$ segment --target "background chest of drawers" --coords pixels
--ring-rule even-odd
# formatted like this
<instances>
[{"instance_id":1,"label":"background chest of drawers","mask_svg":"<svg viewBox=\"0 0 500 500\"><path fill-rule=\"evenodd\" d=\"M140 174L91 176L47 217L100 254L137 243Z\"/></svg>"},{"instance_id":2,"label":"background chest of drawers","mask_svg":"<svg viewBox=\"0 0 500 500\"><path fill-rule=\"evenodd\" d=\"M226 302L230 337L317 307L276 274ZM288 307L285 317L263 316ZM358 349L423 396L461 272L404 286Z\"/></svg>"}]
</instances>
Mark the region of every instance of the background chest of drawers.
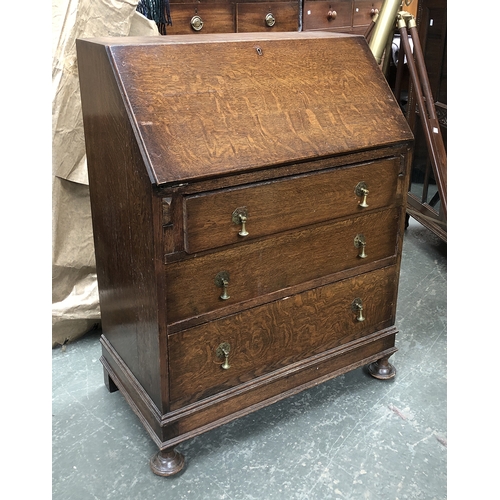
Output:
<instances>
[{"instance_id":1,"label":"background chest of drawers","mask_svg":"<svg viewBox=\"0 0 500 500\"><path fill-rule=\"evenodd\" d=\"M388 359L396 350L394 325L407 188L407 159L413 136L363 37L317 31L300 33L191 35L159 37L77 40L77 45L103 333L102 341L105 380L110 390L120 389L160 449L150 462L154 473L167 476L181 470L184 458L173 448L180 442L347 371L368 364L374 377L387 378L395 374Z\"/></svg>"},{"instance_id":2,"label":"background chest of drawers","mask_svg":"<svg viewBox=\"0 0 500 500\"><path fill-rule=\"evenodd\" d=\"M199 33L262 32L287 31L297 31L299 27L301 2L297 0L201 0L197 1L189 0L175 0L169 2L172 25L167 27L167 34L172 35Z\"/></svg>"},{"instance_id":3,"label":"background chest of drawers","mask_svg":"<svg viewBox=\"0 0 500 500\"><path fill-rule=\"evenodd\" d=\"M303 9L303 30L330 30L338 32L346 32L360 34L364 34L375 16L379 11L384 0L334 0L330 1L316 0L304 0Z\"/></svg>"}]
</instances>

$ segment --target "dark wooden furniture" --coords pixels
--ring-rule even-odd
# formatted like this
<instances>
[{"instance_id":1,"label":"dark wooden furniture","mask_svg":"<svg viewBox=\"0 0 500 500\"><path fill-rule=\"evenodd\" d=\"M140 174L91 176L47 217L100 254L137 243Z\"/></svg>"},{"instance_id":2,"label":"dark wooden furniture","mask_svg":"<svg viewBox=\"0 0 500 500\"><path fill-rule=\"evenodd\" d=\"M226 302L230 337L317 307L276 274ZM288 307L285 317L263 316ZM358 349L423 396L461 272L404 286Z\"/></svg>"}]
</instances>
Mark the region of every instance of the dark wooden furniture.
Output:
<instances>
[{"instance_id":1,"label":"dark wooden furniture","mask_svg":"<svg viewBox=\"0 0 500 500\"><path fill-rule=\"evenodd\" d=\"M295 31L299 29L300 20L301 0L196 0L170 0L170 12L172 25L167 27L167 35L173 35L201 33L258 32Z\"/></svg>"},{"instance_id":2,"label":"dark wooden furniture","mask_svg":"<svg viewBox=\"0 0 500 500\"><path fill-rule=\"evenodd\" d=\"M407 157L412 144L412 134L363 37L310 31L299 33L201 35L77 40L77 46L102 323L102 361L109 390L119 389L161 450L150 460L154 473L167 476L182 469L184 458L173 449L178 443L345 372L368 364L373 377L390 378L395 372L388 359L395 351L395 315L408 180Z\"/></svg>"},{"instance_id":3,"label":"dark wooden furniture","mask_svg":"<svg viewBox=\"0 0 500 500\"><path fill-rule=\"evenodd\" d=\"M369 26L373 18L380 10L383 0L335 0L331 1L317 0L304 0L303 7L303 31L316 30L326 30L338 32L344 32L360 34L364 34Z\"/></svg>"},{"instance_id":4,"label":"dark wooden furniture","mask_svg":"<svg viewBox=\"0 0 500 500\"><path fill-rule=\"evenodd\" d=\"M441 206L437 185L423 131L415 95L414 88L410 85L408 97L407 117L415 136L415 146L409 190L408 203L408 215L413 217L433 232L445 242L447 241L447 217ZM417 15L418 32L423 52L431 90L442 136L446 146L447 129L447 0L419 0Z\"/></svg>"}]
</instances>

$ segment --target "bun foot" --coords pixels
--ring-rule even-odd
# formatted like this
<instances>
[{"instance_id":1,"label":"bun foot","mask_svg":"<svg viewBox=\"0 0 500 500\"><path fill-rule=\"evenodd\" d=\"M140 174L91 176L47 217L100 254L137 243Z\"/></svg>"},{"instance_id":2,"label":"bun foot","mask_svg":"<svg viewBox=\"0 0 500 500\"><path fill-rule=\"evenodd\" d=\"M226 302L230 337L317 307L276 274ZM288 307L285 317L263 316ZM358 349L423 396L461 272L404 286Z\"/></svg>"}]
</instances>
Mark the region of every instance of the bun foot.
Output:
<instances>
[{"instance_id":1,"label":"bun foot","mask_svg":"<svg viewBox=\"0 0 500 500\"><path fill-rule=\"evenodd\" d=\"M161 450L152 457L150 461L150 466L154 474L165 477L173 475L181 471L184 466L185 460L183 455L173 449L168 449L166 450Z\"/></svg>"},{"instance_id":2,"label":"bun foot","mask_svg":"<svg viewBox=\"0 0 500 500\"><path fill-rule=\"evenodd\" d=\"M384 380L393 378L396 374L396 370L394 366L390 362L389 364L388 358L383 358L371 364L368 367L368 371L372 377L379 379Z\"/></svg>"}]
</instances>

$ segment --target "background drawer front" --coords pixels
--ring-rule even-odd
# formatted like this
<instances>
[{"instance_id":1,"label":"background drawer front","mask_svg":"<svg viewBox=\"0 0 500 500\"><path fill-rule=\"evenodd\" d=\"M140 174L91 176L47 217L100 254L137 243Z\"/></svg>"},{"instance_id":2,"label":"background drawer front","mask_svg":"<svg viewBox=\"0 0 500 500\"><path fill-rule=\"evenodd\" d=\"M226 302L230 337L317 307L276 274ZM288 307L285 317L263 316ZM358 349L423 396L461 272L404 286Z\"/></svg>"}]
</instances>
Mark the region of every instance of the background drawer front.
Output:
<instances>
[{"instance_id":1,"label":"background drawer front","mask_svg":"<svg viewBox=\"0 0 500 500\"><path fill-rule=\"evenodd\" d=\"M198 3L176 4L171 2L170 6L172 26L167 26L167 35L189 34L200 33L226 33L235 31L234 20L234 8L233 4L221 3ZM192 28L191 24L191 20L196 14L202 19L203 23L201 30L197 31Z\"/></svg>"},{"instance_id":2,"label":"background drawer front","mask_svg":"<svg viewBox=\"0 0 500 500\"><path fill-rule=\"evenodd\" d=\"M345 27L351 27L352 23L352 13L353 9L352 0L336 0L332 1L305 1L303 11L303 30L326 29L333 29ZM336 15L329 18L329 12L335 11Z\"/></svg>"},{"instance_id":3,"label":"background drawer front","mask_svg":"<svg viewBox=\"0 0 500 500\"><path fill-rule=\"evenodd\" d=\"M241 32L282 31L298 31L299 10L297 1L293 2L276 2L270 3L266 2L246 3L238 3L236 9L237 9L236 20L236 31ZM274 20L274 25L270 26L266 24L266 16L271 13Z\"/></svg>"},{"instance_id":4,"label":"background drawer front","mask_svg":"<svg viewBox=\"0 0 500 500\"><path fill-rule=\"evenodd\" d=\"M299 230L291 231L272 238L268 238L245 245L230 247L221 251L167 265L167 293L169 298L167 316L169 324L229 306L347 269L394 256L396 252L399 215L399 207L338 222L333 222ZM228 300L220 300L222 288L218 288L214 281L217 274L222 271L229 272ZM364 234L366 258L359 258L360 248L355 247L354 241L357 234Z\"/></svg>"},{"instance_id":5,"label":"background drawer front","mask_svg":"<svg viewBox=\"0 0 500 500\"><path fill-rule=\"evenodd\" d=\"M398 176L400 169L400 158L391 158L361 165L298 176L278 181L268 182L229 190L225 190L186 197L184 210L186 223L185 244L186 252L193 253L276 233L353 214L360 214L398 202ZM238 236L241 226L232 222L232 211L245 206L249 215L246 227L249 235L244 237ZM360 181L364 181L369 189L368 201L369 208L359 208L360 199L355 193L355 187Z\"/></svg>"},{"instance_id":6,"label":"background drawer front","mask_svg":"<svg viewBox=\"0 0 500 500\"><path fill-rule=\"evenodd\" d=\"M238 314L171 335L168 340L171 408L176 409L188 404L327 350L340 346L375 331L392 325L395 304L396 276L395 267L388 267L347 280L339 282L245 311ZM226 341L230 346L229 361L230 369L221 369L222 360L215 355L218 346ZM350 307L355 298L362 298L365 321L359 322Z\"/></svg>"},{"instance_id":7,"label":"background drawer front","mask_svg":"<svg viewBox=\"0 0 500 500\"><path fill-rule=\"evenodd\" d=\"M353 22L353 26L368 26L371 22L374 14L380 10L382 4L382 0L355 0L354 3Z\"/></svg>"}]
</instances>

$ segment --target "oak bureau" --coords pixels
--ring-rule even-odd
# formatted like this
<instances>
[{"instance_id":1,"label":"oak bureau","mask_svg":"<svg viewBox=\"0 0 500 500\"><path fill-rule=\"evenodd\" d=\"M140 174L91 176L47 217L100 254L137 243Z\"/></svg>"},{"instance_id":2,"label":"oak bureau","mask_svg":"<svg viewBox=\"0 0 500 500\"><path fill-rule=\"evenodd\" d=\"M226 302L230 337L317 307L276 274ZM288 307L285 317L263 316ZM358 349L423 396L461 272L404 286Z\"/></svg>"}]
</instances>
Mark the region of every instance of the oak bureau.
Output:
<instances>
[{"instance_id":1,"label":"oak bureau","mask_svg":"<svg viewBox=\"0 0 500 500\"><path fill-rule=\"evenodd\" d=\"M150 461L154 473L167 476L182 470L185 458L173 448L185 440L348 371L366 365L374 378L391 378L395 372L388 359L395 351L395 317L408 180L408 160L414 138L363 36L318 32L207 34L136 38L130 37L77 40L77 47L102 324L102 362L108 390L119 389L160 449Z\"/></svg>"}]
</instances>

